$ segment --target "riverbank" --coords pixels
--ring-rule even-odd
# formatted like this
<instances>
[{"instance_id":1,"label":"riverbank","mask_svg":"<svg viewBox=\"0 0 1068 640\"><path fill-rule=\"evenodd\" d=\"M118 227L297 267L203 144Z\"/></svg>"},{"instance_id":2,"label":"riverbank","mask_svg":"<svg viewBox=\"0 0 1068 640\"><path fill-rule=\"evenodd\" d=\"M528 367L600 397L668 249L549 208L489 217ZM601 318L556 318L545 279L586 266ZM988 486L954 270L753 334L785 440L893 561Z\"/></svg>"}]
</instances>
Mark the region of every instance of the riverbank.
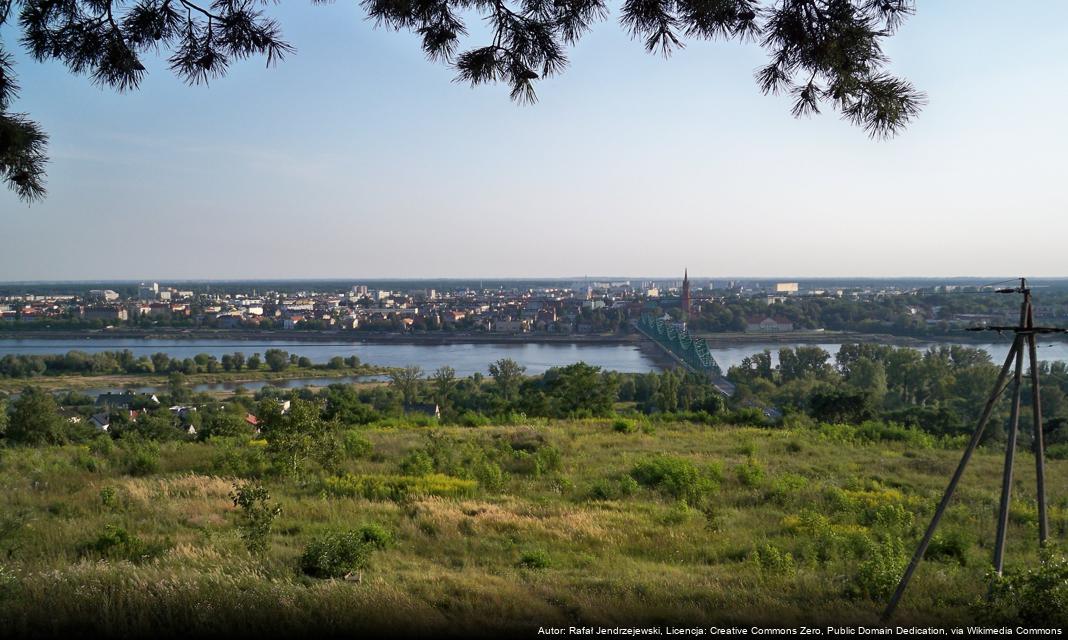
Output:
<instances>
[{"instance_id":1,"label":"riverbank","mask_svg":"<svg viewBox=\"0 0 1068 640\"><path fill-rule=\"evenodd\" d=\"M70 374L53 376L40 376L29 378L0 378L0 393L16 393L29 385L51 392L66 391L82 391L87 389L114 388L167 387L169 380L167 374ZM244 384L260 382L282 382L305 379L369 377L387 374L390 370L384 367L362 366L337 369L293 367L284 371L249 371L190 374L183 377L183 384L190 387L201 385L226 385L239 386Z\"/></svg>"},{"instance_id":2,"label":"riverbank","mask_svg":"<svg viewBox=\"0 0 1068 640\"><path fill-rule=\"evenodd\" d=\"M338 331L175 329L156 328L148 330L122 328L109 330L67 331L0 331L0 340L190 340L230 340L239 348L243 343L268 341L282 345L287 343L398 344L410 345L515 344L595 344L612 345L641 343L645 338L638 333L592 334L554 334L532 333L504 334L480 332L373 333L369 332ZM704 338L711 348L765 343L782 344L805 344L835 342L877 343L898 346L920 346L933 343L981 344L994 341L988 333L962 331L947 335L918 337L876 333L822 330L759 333L745 332L694 332L695 336Z\"/></svg>"},{"instance_id":3,"label":"riverbank","mask_svg":"<svg viewBox=\"0 0 1068 640\"><path fill-rule=\"evenodd\" d=\"M89 340L112 339L177 340L231 340L239 345L243 342L330 342L339 343L440 345L459 344L632 344L642 339L636 334L592 334L573 335L532 333L502 334L479 332L391 333L365 333L349 331L262 331L197 329L193 330L137 330L120 329L114 330L70 331L12 331L0 332L0 340Z\"/></svg>"},{"instance_id":4,"label":"riverbank","mask_svg":"<svg viewBox=\"0 0 1068 640\"><path fill-rule=\"evenodd\" d=\"M710 348L737 346L766 343L787 345L796 344L853 343L880 344L905 347L921 347L932 344L954 344L971 345L997 342L996 337L989 333L977 332L964 332L943 336L917 337L843 331L791 331L786 332L751 333L745 332L729 332L693 333L697 337L704 338ZM1011 338L1006 338L1006 343L1011 342Z\"/></svg>"}]
</instances>

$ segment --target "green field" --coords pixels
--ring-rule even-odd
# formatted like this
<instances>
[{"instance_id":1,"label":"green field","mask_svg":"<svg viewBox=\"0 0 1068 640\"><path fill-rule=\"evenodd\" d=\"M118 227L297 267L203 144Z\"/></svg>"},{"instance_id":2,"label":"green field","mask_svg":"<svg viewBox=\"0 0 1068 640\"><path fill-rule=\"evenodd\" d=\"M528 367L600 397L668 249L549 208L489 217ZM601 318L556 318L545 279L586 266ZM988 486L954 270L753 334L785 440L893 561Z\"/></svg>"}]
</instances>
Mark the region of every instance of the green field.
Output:
<instances>
[{"instance_id":1,"label":"green field","mask_svg":"<svg viewBox=\"0 0 1068 640\"><path fill-rule=\"evenodd\" d=\"M530 633L540 626L596 625L876 624L888 590L893 587L959 457L960 443L917 436L890 442L844 425L761 428L593 420L541 422L534 426L373 428L350 432L348 454L334 473L314 468L286 478L264 472L261 442L221 441L136 444L102 439L90 445L0 449L0 626L19 634L107 633L116 635L233 633L257 635L314 630L341 633L358 630L480 632L499 627ZM919 571L894 622L939 625L971 624L983 616L1003 453L995 448L978 452L927 559ZM328 532L358 529L367 524L385 535L378 546L366 546L366 564L342 578L315 578L300 569L307 544ZM1033 463L1021 450L1009 534L1008 564L1014 568L1038 565ZM244 517L229 496L238 475L259 478L282 513L273 523L264 553L251 554L242 537ZM1068 462L1048 462L1051 536L1063 543L1068 529Z\"/></svg>"}]
</instances>

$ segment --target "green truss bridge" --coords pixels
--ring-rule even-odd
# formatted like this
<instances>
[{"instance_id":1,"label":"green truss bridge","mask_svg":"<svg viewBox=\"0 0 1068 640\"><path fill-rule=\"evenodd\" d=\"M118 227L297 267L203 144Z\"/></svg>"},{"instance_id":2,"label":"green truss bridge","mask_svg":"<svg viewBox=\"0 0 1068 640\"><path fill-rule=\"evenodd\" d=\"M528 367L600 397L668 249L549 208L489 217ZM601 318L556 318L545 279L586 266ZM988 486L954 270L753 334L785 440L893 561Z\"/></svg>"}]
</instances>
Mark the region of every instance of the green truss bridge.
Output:
<instances>
[{"instance_id":1,"label":"green truss bridge","mask_svg":"<svg viewBox=\"0 0 1068 640\"><path fill-rule=\"evenodd\" d=\"M714 386L726 396L732 396L735 390L734 385L725 378L720 367L711 354L704 339L692 336L686 329L673 322L645 314L635 323L635 327L645 336L662 348L675 360L689 370L708 376Z\"/></svg>"}]
</instances>

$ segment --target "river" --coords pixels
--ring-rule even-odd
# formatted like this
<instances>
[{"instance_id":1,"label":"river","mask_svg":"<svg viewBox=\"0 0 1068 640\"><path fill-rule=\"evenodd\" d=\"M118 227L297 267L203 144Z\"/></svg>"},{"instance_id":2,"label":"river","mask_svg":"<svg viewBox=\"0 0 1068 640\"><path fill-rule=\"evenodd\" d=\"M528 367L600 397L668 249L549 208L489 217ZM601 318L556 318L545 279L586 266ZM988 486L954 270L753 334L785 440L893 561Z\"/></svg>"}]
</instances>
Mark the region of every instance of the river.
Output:
<instances>
[{"instance_id":1,"label":"river","mask_svg":"<svg viewBox=\"0 0 1068 640\"><path fill-rule=\"evenodd\" d=\"M633 344L552 344L538 343L516 344L383 344L270 341L127 339L89 339L80 341L37 339L2 339L0 343L0 357L7 354L61 354L71 350L90 352L131 350L137 357L163 351L173 358L187 358L203 352L217 357L237 351L249 355L275 348L322 363L335 356L358 356L363 363L393 367L415 364L430 372L444 364L453 367L461 377L477 372L486 373L489 364L501 358L511 358L525 366L528 374L539 374L550 368L582 361L611 370L632 373L659 370L657 361ZM724 371L752 355L769 348L776 363L779 348L798 346L789 344L753 343L711 349L711 353ZM1040 341L1039 356L1041 360L1068 361L1068 342ZM310 378L285 381L247 383L242 386L252 390L267 384L290 387L327 384L345 379ZM999 363L1007 353L1010 341L1007 336L1003 341L967 345L984 349ZM834 355L842 342L814 344ZM200 385L205 391L233 388L228 384ZM932 343L915 347L925 349L940 343Z\"/></svg>"}]
</instances>

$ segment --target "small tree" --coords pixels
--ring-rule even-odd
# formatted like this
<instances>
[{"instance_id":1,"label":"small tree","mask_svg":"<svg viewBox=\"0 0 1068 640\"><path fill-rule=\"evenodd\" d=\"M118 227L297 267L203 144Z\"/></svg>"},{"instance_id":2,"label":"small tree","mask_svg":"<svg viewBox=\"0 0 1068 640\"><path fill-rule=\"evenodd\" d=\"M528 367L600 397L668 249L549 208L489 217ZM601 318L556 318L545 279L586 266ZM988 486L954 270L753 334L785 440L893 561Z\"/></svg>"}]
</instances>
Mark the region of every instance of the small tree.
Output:
<instances>
[{"instance_id":1,"label":"small tree","mask_svg":"<svg viewBox=\"0 0 1068 640\"><path fill-rule=\"evenodd\" d=\"M67 441L66 424L58 413L58 407L51 395L35 387L27 387L13 404L13 410L6 433L7 437L14 442L36 445L49 444L61 444Z\"/></svg>"},{"instance_id":2,"label":"small tree","mask_svg":"<svg viewBox=\"0 0 1068 640\"><path fill-rule=\"evenodd\" d=\"M440 411L444 414L448 409L451 395L457 385L455 368L445 365L436 370L433 376L433 383L435 399L440 407Z\"/></svg>"},{"instance_id":3,"label":"small tree","mask_svg":"<svg viewBox=\"0 0 1068 640\"><path fill-rule=\"evenodd\" d=\"M185 385L185 374L176 371L169 374L168 379L168 393L175 401L183 401L188 395Z\"/></svg>"},{"instance_id":4,"label":"small tree","mask_svg":"<svg viewBox=\"0 0 1068 640\"><path fill-rule=\"evenodd\" d=\"M489 372L495 383L499 394L507 402L512 402L517 398L520 384L526 368L510 358L503 358L489 365Z\"/></svg>"},{"instance_id":5,"label":"small tree","mask_svg":"<svg viewBox=\"0 0 1068 640\"><path fill-rule=\"evenodd\" d=\"M401 369L392 371L389 375L391 384L402 394L405 406L412 404L417 398L423 375L423 371L421 367L414 365L409 365Z\"/></svg>"},{"instance_id":6,"label":"small tree","mask_svg":"<svg viewBox=\"0 0 1068 640\"><path fill-rule=\"evenodd\" d=\"M242 510L242 521L239 527L239 532L250 554L257 556L265 554L268 548L269 535L274 522L281 513L281 507L272 504L269 492L264 486L252 483L235 484L230 496L235 506Z\"/></svg>"},{"instance_id":7,"label":"small tree","mask_svg":"<svg viewBox=\"0 0 1068 640\"><path fill-rule=\"evenodd\" d=\"M287 413L283 413L277 403L266 399L260 406L259 414L262 432L267 441L267 453L278 471L285 473L296 473L310 458L325 468L334 468L341 458L343 447L340 437L340 426L337 420L322 420L318 406L314 402L302 400L293 400Z\"/></svg>"},{"instance_id":8,"label":"small tree","mask_svg":"<svg viewBox=\"0 0 1068 640\"><path fill-rule=\"evenodd\" d=\"M282 350L274 349L269 349L265 351L265 361L270 370L275 372L284 370L290 365L290 358L288 353Z\"/></svg>"}]
</instances>

